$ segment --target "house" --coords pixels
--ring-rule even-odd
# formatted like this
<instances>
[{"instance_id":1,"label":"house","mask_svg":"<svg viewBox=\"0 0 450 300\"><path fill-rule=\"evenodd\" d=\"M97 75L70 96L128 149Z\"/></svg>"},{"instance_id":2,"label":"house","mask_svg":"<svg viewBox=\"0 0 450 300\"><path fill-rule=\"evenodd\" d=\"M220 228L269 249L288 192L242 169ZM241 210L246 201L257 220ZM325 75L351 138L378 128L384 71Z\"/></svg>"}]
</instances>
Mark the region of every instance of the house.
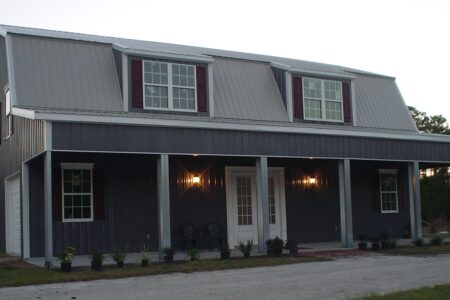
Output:
<instances>
[{"instance_id":1,"label":"house","mask_svg":"<svg viewBox=\"0 0 450 300\"><path fill-rule=\"evenodd\" d=\"M96 251L111 252L113 248L129 246L129 251L138 251L145 245L155 251L171 246L177 249L187 248L186 240L206 248L205 240L212 237L208 227L214 227L218 238L233 248L240 241L252 239L261 251L265 251L265 240L277 236L302 243L340 241L343 247L352 247L354 239L359 234L378 236L382 231L397 236L407 231L413 239L421 237L419 169L450 164L450 137L419 133L397 87L394 78L350 68L277 57L143 41L1 25L0 32L1 138L0 153L0 251L29 257L44 257L49 260L69 245L74 246L79 254L90 254Z\"/></svg>"}]
</instances>

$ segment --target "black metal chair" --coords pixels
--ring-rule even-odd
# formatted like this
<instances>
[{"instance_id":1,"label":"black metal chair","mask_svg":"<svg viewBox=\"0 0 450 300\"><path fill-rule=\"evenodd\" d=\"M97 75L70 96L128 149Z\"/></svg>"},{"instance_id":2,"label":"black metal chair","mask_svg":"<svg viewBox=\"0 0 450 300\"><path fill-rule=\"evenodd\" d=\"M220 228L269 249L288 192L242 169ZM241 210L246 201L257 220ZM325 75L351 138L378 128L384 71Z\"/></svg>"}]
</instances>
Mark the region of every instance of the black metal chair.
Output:
<instances>
[{"instance_id":1,"label":"black metal chair","mask_svg":"<svg viewBox=\"0 0 450 300\"><path fill-rule=\"evenodd\" d=\"M184 249L190 249L196 247L197 241L197 236L195 227L191 224L189 223L185 223L181 225L181 234L183 238L183 243Z\"/></svg>"},{"instance_id":2,"label":"black metal chair","mask_svg":"<svg viewBox=\"0 0 450 300\"><path fill-rule=\"evenodd\" d=\"M210 222L212 223L209 223L205 226L206 236L208 247L209 250L212 251L214 245L218 248L220 248L221 247L224 236L224 231L220 224L214 222Z\"/></svg>"}]
</instances>

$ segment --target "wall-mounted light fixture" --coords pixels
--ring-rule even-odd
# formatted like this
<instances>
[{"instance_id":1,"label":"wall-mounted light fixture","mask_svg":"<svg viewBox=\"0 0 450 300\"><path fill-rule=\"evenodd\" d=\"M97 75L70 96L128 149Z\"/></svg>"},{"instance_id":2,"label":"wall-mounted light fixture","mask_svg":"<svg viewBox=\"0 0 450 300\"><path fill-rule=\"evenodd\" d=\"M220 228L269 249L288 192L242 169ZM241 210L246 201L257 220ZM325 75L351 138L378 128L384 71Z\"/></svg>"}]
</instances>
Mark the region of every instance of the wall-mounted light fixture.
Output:
<instances>
[{"instance_id":1,"label":"wall-mounted light fixture","mask_svg":"<svg viewBox=\"0 0 450 300\"><path fill-rule=\"evenodd\" d=\"M200 182L200 177L197 175L196 175L192 177L191 180L192 184L194 185L198 185Z\"/></svg>"},{"instance_id":2,"label":"wall-mounted light fixture","mask_svg":"<svg viewBox=\"0 0 450 300\"><path fill-rule=\"evenodd\" d=\"M309 177L308 182L309 185L315 185L317 183L317 179L314 177Z\"/></svg>"}]
</instances>

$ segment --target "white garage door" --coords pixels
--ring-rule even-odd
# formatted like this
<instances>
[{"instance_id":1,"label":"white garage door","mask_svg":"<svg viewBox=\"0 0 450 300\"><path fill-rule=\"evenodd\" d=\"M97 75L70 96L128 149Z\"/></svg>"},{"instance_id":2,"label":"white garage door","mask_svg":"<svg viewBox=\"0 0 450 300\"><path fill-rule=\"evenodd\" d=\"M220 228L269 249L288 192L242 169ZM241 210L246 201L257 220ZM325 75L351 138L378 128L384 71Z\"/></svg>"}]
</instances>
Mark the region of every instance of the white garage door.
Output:
<instances>
[{"instance_id":1,"label":"white garage door","mask_svg":"<svg viewBox=\"0 0 450 300\"><path fill-rule=\"evenodd\" d=\"M6 247L6 252L9 254L21 255L21 228L20 205L20 177L18 176L11 179L7 179L5 182L5 219Z\"/></svg>"}]
</instances>

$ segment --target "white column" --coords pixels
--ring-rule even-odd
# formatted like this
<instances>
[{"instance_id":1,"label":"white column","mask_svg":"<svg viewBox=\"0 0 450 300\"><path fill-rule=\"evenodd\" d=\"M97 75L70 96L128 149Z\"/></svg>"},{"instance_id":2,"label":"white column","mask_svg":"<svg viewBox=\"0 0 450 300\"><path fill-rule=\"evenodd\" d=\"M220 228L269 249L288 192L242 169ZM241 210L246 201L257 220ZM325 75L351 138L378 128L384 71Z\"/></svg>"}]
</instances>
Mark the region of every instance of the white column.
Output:
<instances>
[{"instance_id":1,"label":"white column","mask_svg":"<svg viewBox=\"0 0 450 300\"><path fill-rule=\"evenodd\" d=\"M256 170L257 192L258 223L258 228L259 252L266 252L266 246L265 242L270 238L269 217L269 202L268 179L268 164L266 156L262 156L257 158L256 163Z\"/></svg>"},{"instance_id":2,"label":"white column","mask_svg":"<svg viewBox=\"0 0 450 300\"><path fill-rule=\"evenodd\" d=\"M422 238L422 228L421 205L420 186L420 182L419 165L417 161L408 163L408 184L409 196L410 212L411 234L411 238L414 240Z\"/></svg>"},{"instance_id":3,"label":"white column","mask_svg":"<svg viewBox=\"0 0 450 300\"><path fill-rule=\"evenodd\" d=\"M340 207L341 231L341 239L342 247L347 248L353 247L353 235L352 212L351 183L350 176L350 160L345 159L338 162L339 178Z\"/></svg>"},{"instance_id":4,"label":"white column","mask_svg":"<svg viewBox=\"0 0 450 300\"><path fill-rule=\"evenodd\" d=\"M158 195L158 208L159 230L159 248L161 253L164 248L171 247L170 208L170 202L169 179L169 156L166 154L162 154L158 157L157 164L157 173Z\"/></svg>"},{"instance_id":5,"label":"white column","mask_svg":"<svg viewBox=\"0 0 450 300\"><path fill-rule=\"evenodd\" d=\"M46 151L44 158L44 215L45 237L45 253L46 265L52 263L53 259L53 232L52 228L53 222L52 217L52 151Z\"/></svg>"},{"instance_id":6,"label":"white column","mask_svg":"<svg viewBox=\"0 0 450 300\"><path fill-rule=\"evenodd\" d=\"M22 236L23 254L23 258L26 259L30 258L30 243L29 220L29 166L27 163L23 163L22 168Z\"/></svg>"}]
</instances>

